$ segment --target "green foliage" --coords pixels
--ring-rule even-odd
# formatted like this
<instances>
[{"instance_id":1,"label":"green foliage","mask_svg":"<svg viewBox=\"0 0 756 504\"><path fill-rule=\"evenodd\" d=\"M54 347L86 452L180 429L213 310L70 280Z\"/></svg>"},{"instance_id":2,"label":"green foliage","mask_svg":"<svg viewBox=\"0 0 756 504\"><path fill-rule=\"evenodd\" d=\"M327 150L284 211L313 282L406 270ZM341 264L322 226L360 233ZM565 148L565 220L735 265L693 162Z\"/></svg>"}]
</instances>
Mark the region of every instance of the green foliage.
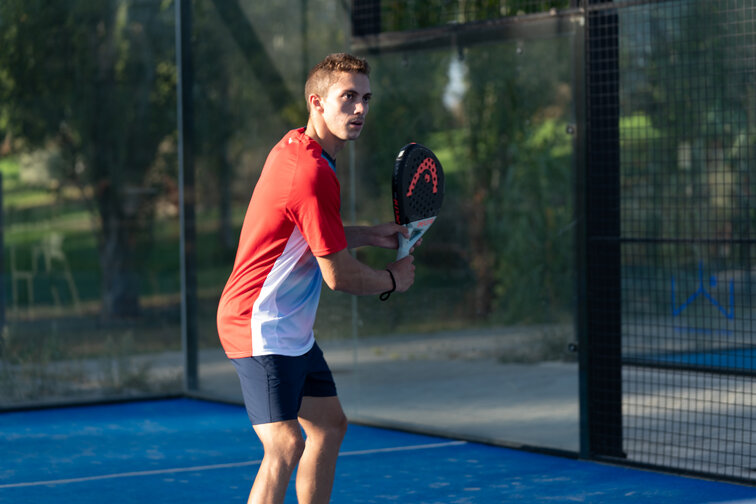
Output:
<instances>
[{"instance_id":1,"label":"green foliage","mask_svg":"<svg viewBox=\"0 0 756 504\"><path fill-rule=\"evenodd\" d=\"M413 140L434 149L446 172L446 197L441 214L416 254L421 273L417 283L421 298L435 298L439 313L426 317L409 317L418 321L432 319L450 325L465 319L474 324L497 322L514 323L556 321L570 316L573 284L573 184L572 137L567 132L571 111L569 45L560 41L544 40L466 48L459 52L437 51L372 57L374 99L365 136L357 144L357 215L370 222L390 219L389 189L391 162L401 146ZM370 325L413 323L388 312ZM379 252L361 252L361 257L376 266L391 259ZM455 96L450 89L452 81L462 83Z\"/></svg>"}]
</instances>

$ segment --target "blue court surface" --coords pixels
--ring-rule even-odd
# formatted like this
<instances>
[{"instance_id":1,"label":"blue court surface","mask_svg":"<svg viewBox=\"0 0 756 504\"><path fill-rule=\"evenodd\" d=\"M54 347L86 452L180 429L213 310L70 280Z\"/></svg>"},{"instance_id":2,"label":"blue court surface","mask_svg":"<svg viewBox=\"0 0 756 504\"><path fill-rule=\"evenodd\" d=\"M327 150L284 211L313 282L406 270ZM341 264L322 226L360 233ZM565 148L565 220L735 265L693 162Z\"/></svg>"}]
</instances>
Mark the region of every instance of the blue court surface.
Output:
<instances>
[{"instance_id":1,"label":"blue court surface","mask_svg":"<svg viewBox=\"0 0 756 504\"><path fill-rule=\"evenodd\" d=\"M667 354L656 357L656 360L677 364L704 367L723 368L739 370L753 371L756 363L756 348L739 348L735 349L714 350L705 352L691 352Z\"/></svg>"},{"instance_id":2,"label":"blue court surface","mask_svg":"<svg viewBox=\"0 0 756 504\"><path fill-rule=\"evenodd\" d=\"M188 399L165 400L17 412L0 413L0 503L244 503L263 452L242 407ZM569 459L474 443L352 425L342 446L332 503L501 503L505 502L594 503L756 503L756 488ZM292 483L286 503L296 502Z\"/></svg>"}]
</instances>

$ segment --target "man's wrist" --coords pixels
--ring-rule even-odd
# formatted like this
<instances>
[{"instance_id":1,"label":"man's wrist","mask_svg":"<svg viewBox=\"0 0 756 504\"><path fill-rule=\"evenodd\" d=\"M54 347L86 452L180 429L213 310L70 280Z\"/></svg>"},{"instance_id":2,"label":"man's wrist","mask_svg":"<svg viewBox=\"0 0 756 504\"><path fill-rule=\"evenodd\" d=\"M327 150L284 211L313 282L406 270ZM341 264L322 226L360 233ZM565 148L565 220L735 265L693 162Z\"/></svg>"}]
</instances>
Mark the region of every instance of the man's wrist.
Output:
<instances>
[{"instance_id":1,"label":"man's wrist","mask_svg":"<svg viewBox=\"0 0 756 504\"><path fill-rule=\"evenodd\" d=\"M392 288L389 290L382 293L379 298L383 301L387 300L389 298L390 294L396 291L396 283L395 278L393 274L390 269L387 268L386 270L389 274L392 284Z\"/></svg>"}]
</instances>

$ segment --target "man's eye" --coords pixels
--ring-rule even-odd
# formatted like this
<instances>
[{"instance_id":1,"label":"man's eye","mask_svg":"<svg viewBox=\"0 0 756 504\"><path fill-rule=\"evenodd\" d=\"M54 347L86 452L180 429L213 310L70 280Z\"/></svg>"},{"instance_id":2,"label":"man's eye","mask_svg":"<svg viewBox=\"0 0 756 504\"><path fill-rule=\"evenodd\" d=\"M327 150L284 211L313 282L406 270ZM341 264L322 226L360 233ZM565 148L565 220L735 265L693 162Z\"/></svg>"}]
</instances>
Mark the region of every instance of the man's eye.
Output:
<instances>
[{"instance_id":1,"label":"man's eye","mask_svg":"<svg viewBox=\"0 0 756 504\"><path fill-rule=\"evenodd\" d=\"M345 92L344 98L348 100L352 100L354 97L354 93L350 92L346 93Z\"/></svg>"}]
</instances>

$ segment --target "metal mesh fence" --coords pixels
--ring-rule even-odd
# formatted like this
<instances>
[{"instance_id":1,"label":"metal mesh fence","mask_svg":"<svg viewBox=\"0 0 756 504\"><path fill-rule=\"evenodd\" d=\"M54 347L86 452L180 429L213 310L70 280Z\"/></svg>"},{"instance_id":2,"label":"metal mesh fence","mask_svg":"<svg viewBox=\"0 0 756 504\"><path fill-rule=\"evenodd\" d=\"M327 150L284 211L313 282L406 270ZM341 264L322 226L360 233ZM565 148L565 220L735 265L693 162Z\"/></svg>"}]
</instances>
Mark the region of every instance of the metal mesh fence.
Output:
<instances>
[{"instance_id":1,"label":"metal mesh fence","mask_svg":"<svg viewBox=\"0 0 756 504\"><path fill-rule=\"evenodd\" d=\"M595 416L591 429L622 435L621 448L613 452L594 441L597 452L634 462L746 480L754 479L756 449L752 437L754 410L754 300L752 295L754 250L753 224L756 213L752 172L756 150L756 43L755 3L750 1L672 1L660 2L595 3L587 6L588 124L588 190L603 190L603 196L588 196L588 212L600 210L602 215L588 215L588 258L609 263L608 267L588 265L589 282L612 277L611 264L621 264L618 298L621 314L589 310L589 324L609 326L593 333L594 348L609 349L608 356L593 354L591 374L600 379L602 365L610 378L616 375L612 359L621 348L621 392L616 381L595 379L592 400L600 409L621 396L621 426L610 416L607 425ZM611 301L590 299L597 287L588 285L589 305L612 308ZM610 326L619 319L622 324L614 332Z\"/></svg>"}]
</instances>

